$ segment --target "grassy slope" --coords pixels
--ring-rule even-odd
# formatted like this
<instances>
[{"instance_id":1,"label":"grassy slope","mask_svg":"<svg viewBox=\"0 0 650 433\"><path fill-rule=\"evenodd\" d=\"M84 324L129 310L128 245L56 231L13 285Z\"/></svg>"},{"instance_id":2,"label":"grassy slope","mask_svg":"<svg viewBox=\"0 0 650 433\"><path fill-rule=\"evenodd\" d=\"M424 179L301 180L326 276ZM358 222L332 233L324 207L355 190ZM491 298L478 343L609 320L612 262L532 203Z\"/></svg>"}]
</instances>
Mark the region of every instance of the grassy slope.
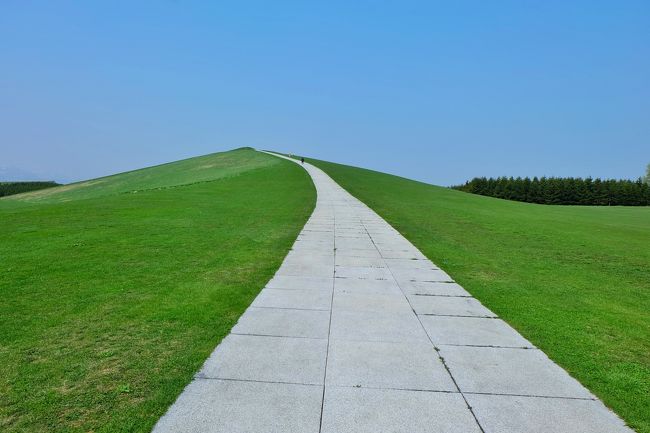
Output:
<instances>
[{"instance_id":1,"label":"grassy slope","mask_svg":"<svg viewBox=\"0 0 650 433\"><path fill-rule=\"evenodd\" d=\"M153 189L159 189L205 182L236 175L252 169L266 167L277 164L276 161L248 148L243 148L232 151L191 158L175 162L76 183L70 184L57 188L33 192L10 198L23 202L38 203L51 203L62 202L129 192L138 192Z\"/></svg>"},{"instance_id":2,"label":"grassy slope","mask_svg":"<svg viewBox=\"0 0 650 433\"><path fill-rule=\"evenodd\" d=\"M315 204L315 191L305 172L291 163L249 150L237 150L119 175L73 188L64 187L0 199L0 263L0 430L4 432L45 431L145 432L163 414L205 359L275 271Z\"/></svg>"},{"instance_id":3,"label":"grassy slope","mask_svg":"<svg viewBox=\"0 0 650 433\"><path fill-rule=\"evenodd\" d=\"M309 160L329 174L342 186L376 211L487 306L510 323L604 401L640 432L650 433L650 268L650 208L546 206L508 201L468 194L367 170L320 161Z\"/></svg>"}]
</instances>

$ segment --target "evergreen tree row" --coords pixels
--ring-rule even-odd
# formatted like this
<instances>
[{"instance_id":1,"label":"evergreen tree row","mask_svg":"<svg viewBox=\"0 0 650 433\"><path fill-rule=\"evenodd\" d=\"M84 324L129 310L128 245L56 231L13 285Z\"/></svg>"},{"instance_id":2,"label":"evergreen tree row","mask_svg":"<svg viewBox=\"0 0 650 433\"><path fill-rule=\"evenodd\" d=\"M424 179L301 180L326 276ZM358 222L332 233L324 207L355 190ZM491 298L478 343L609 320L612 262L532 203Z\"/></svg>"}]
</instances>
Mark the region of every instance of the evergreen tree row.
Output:
<instances>
[{"instance_id":1,"label":"evergreen tree row","mask_svg":"<svg viewBox=\"0 0 650 433\"><path fill-rule=\"evenodd\" d=\"M636 181L628 180L606 180L587 178L569 178L545 177L537 178L505 177L493 178L477 177L463 184L451 188L471 193L500 198L519 201L543 204L576 205L605 205L645 206L650 205L650 186L640 178Z\"/></svg>"},{"instance_id":2,"label":"evergreen tree row","mask_svg":"<svg viewBox=\"0 0 650 433\"><path fill-rule=\"evenodd\" d=\"M36 190L38 190L52 187L60 185L55 182L51 181L35 181L31 182L0 182L0 197L5 196Z\"/></svg>"}]
</instances>

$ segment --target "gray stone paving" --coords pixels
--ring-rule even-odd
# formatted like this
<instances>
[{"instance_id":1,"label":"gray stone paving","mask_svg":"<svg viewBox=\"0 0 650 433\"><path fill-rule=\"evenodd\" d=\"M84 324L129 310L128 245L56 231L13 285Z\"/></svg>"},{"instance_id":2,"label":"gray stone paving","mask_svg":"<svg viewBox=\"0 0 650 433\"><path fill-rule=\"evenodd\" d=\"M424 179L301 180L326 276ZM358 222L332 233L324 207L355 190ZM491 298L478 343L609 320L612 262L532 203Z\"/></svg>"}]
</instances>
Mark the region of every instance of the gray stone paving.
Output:
<instances>
[{"instance_id":1,"label":"gray stone paving","mask_svg":"<svg viewBox=\"0 0 650 433\"><path fill-rule=\"evenodd\" d=\"M200 371L154 428L154 432L295 433L411 433L430 432L543 433L632 432L625 424L581 385L437 267L386 222L315 167L304 164L318 190L317 206L279 270L206 362Z\"/></svg>"}]
</instances>

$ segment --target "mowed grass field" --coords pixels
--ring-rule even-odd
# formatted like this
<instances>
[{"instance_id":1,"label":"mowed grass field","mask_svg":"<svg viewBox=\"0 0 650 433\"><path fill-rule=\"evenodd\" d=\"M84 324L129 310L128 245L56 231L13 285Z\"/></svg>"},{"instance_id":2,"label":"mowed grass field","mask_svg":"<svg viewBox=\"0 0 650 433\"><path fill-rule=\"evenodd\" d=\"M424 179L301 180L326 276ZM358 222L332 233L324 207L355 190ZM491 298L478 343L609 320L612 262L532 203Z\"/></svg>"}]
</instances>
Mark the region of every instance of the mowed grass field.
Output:
<instances>
[{"instance_id":1,"label":"mowed grass field","mask_svg":"<svg viewBox=\"0 0 650 433\"><path fill-rule=\"evenodd\" d=\"M578 207L537 205L503 200L469 194L368 170L316 160L308 160L326 172L343 187L372 208L488 307L508 322L599 397L639 432L650 433L650 208L626 207Z\"/></svg>"},{"instance_id":2,"label":"mowed grass field","mask_svg":"<svg viewBox=\"0 0 650 433\"><path fill-rule=\"evenodd\" d=\"M66 186L3 198L0 203L0 432L148 432L276 270L314 207L316 194L308 175L293 163L245 148Z\"/></svg>"}]
</instances>

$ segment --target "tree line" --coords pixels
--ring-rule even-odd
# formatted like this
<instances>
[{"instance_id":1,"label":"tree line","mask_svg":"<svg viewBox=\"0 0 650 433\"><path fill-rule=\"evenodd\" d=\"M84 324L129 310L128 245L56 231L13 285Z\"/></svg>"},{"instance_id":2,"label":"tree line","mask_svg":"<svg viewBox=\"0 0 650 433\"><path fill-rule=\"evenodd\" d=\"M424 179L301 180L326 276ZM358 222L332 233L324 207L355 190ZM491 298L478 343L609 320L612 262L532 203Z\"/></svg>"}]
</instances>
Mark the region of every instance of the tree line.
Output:
<instances>
[{"instance_id":1,"label":"tree line","mask_svg":"<svg viewBox=\"0 0 650 433\"><path fill-rule=\"evenodd\" d=\"M462 185L452 186L453 189L488 196L531 203L565 205L598 205L603 206L610 205L643 206L650 205L650 186L644 179L628 180L577 178L542 177L526 178L501 177L495 178L477 177Z\"/></svg>"},{"instance_id":2,"label":"tree line","mask_svg":"<svg viewBox=\"0 0 650 433\"><path fill-rule=\"evenodd\" d=\"M53 181L29 181L25 182L0 182L0 197L16 194L37 190L58 186L60 185Z\"/></svg>"}]
</instances>

